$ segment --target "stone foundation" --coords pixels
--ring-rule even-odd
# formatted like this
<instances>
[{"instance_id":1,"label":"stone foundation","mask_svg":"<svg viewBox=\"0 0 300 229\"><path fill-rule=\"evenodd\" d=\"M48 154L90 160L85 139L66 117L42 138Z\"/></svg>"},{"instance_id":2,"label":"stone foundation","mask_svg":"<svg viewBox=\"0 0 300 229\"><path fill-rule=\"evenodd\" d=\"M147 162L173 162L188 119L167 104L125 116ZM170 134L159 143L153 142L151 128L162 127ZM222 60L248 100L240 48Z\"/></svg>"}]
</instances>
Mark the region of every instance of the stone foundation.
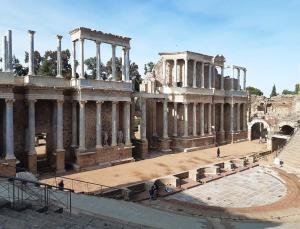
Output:
<instances>
[{"instance_id":1,"label":"stone foundation","mask_svg":"<svg viewBox=\"0 0 300 229\"><path fill-rule=\"evenodd\" d=\"M61 173L65 172L65 151L63 150L59 150L61 151L56 151L55 155L56 161L56 173Z\"/></svg>"},{"instance_id":2,"label":"stone foundation","mask_svg":"<svg viewBox=\"0 0 300 229\"><path fill-rule=\"evenodd\" d=\"M216 135L216 142L218 145L222 145L226 144L225 135L225 131L221 132L217 132Z\"/></svg>"},{"instance_id":3,"label":"stone foundation","mask_svg":"<svg viewBox=\"0 0 300 229\"><path fill-rule=\"evenodd\" d=\"M214 146L215 142L215 137L211 135L212 136L194 137L185 138L181 137L173 137L171 143L171 147L173 150L180 151L188 151L186 150L195 148L195 150L208 148Z\"/></svg>"},{"instance_id":4,"label":"stone foundation","mask_svg":"<svg viewBox=\"0 0 300 229\"><path fill-rule=\"evenodd\" d=\"M37 154L30 154L26 155L26 162L28 170L29 171L34 174L37 174Z\"/></svg>"},{"instance_id":5,"label":"stone foundation","mask_svg":"<svg viewBox=\"0 0 300 229\"><path fill-rule=\"evenodd\" d=\"M158 140L159 144L159 150L163 152L169 152L171 151L170 146L171 139L166 139L162 138Z\"/></svg>"},{"instance_id":6,"label":"stone foundation","mask_svg":"<svg viewBox=\"0 0 300 229\"><path fill-rule=\"evenodd\" d=\"M10 159L8 160L0 160L0 175L11 177L15 176L16 174L16 167L15 169L16 164L16 160L14 159Z\"/></svg>"},{"instance_id":7,"label":"stone foundation","mask_svg":"<svg viewBox=\"0 0 300 229\"><path fill-rule=\"evenodd\" d=\"M132 140L134 146L133 151L133 157L135 158L144 159L146 156L148 152L148 141L146 140L141 140L136 139Z\"/></svg>"}]
</instances>

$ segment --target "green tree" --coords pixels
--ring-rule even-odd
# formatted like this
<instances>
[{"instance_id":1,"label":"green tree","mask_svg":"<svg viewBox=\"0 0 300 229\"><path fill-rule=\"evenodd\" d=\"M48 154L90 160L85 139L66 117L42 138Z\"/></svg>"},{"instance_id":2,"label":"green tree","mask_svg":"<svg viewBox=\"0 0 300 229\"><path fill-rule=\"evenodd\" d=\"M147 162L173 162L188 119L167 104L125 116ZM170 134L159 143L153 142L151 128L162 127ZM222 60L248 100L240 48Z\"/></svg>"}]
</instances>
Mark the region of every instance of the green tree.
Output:
<instances>
[{"instance_id":1,"label":"green tree","mask_svg":"<svg viewBox=\"0 0 300 229\"><path fill-rule=\"evenodd\" d=\"M87 67L87 68L90 72L90 74L87 74L87 78L91 79L95 79L96 77L96 57L93 57L86 59L85 62L84 62ZM102 62L100 66L101 70L100 74L103 79L105 79L106 74L103 73L106 73L106 68L103 64Z\"/></svg>"},{"instance_id":2,"label":"green tree","mask_svg":"<svg viewBox=\"0 0 300 229\"><path fill-rule=\"evenodd\" d=\"M122 58L120 58L116 57L115 60L115 64L116 70L115 75L116 73L116 80L121 80L122 78ZM108 75L112 74L112 57L106 64L105 71L107 74Z\"/></svg>"},{"instance_id":3,"label":"green tree","mask_svg":"<svg viewBox=\"0 0 300 229\"><path fill-rule=\"evenodd\" d=\"M131 62L133 63L130 63L130 67L129 71L130 79L132 80L133 88L134 91L139 91L140 89L140 85L142 81L142 80L141 76L139 72L138 66L135 62Z\"/></svg>"},{"instance_id":4,"label":"green tree","mask_svg":"<svg viewBox=\"0 0 300 229\"><path fill-rule=\"evenodd\" d=\"M12 61L12 65L14 74L18 76L24 76L28 74L28 67L23 67L22 64L20 64L19 60L14 56L13 55Z\"/></svg>"},{"instance_id":5,"label":"green tree","mask_svg":"<svg viewBox=\"0 0 300 229\"><path fill-rule=\"evenodd\" d=\"M263 93L260 89L253 87L249 86L245 89L249 92L250 95L255 95L262 96L263 94Z\"/></svg>"},{"instance_id":6,"label":"green tree","mask_svg":"<svg viewBox=\"0 0 300 229\"><path fill-rule=\"evenodd\" d=\"M270 93L270 97L271 97L279 95L277 93L275 84L274 83L271 94Z\"/></svg>"},{"instance_id":7,"label":"green tree","mask_svg":"<svg viewBox=\"0 0 300 229\"><path fill-rule=\"evenodd\" d=\"M293 95L296 93L293 91L289 91L291 90L284 89L282 92L283 95Z\"/></svg>"},{"instance_id":8,"label":"green tree","mask_svg":"<svg viewBox=\"0 0 300 229\"><path fill-rule=\"evenodd\" d=\"M154 67L154 63L153 62L149 62L145 64L144 67L144 74L145 76L148 72L152 72L152 71Z\"/></svg>"},{"instance_id":9,"label":"green tree","mask_svg":"<svg viewBox=\"0 0 300 229\"><path fill-rule=\"evenodd\" d=\"M39 52L38 51L34 51L34 71L36 75L37 73L39 68L42 60L42 58ZM29 56L28 52L25 52L25 63L28 63L29 61Z\"/></svg>"}]
</instances>

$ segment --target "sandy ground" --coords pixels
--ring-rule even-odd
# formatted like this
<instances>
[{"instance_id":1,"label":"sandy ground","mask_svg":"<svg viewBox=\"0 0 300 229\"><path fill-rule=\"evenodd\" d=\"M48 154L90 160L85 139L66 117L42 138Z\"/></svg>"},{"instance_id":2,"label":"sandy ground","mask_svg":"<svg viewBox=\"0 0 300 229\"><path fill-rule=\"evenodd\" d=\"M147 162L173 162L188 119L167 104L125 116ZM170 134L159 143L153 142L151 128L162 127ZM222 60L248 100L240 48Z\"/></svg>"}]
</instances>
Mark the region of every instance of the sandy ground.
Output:
<instances>
[{"instance_id":1,"label":"sandy ground","mask_svg":"<svg viewBox=\"0 0 300 229\"><path fill-rule=\"evenodd\" d=\"M147 180L171 174L178 172L192 169L202 165L223 161L257 152L266 151L266 144L259 144L257 141L246 142L225 145L220 147L221 155L220 159L216 158L217 147L185 153L169 154L145 160L99 169L66 175L63 176L66 177L91 182L109 186L120 186ZM41 179L41 182L45 182L51 184L55 184L53 177L48 179Z\"/></svg>"}]
</instances>

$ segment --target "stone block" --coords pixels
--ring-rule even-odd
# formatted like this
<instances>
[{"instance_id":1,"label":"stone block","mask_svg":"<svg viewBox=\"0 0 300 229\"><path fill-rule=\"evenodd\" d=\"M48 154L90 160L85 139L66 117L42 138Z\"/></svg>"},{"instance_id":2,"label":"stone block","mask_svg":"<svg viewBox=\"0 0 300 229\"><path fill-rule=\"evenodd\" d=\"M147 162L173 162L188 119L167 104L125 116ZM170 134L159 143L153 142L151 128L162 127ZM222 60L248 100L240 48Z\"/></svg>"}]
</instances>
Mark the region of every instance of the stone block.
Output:
<instances>
[{"instance_id":1,"label":"stone block","mask_svg":"<svg viewBox=\"0 0 300 229\"><path fill-rule=\"evenodd\" d=\"M56 158L56 173L64 173L65 171L65 151L63 150L59 150L58 152L57 150L55 154Z\"/></svg>"},{"instance_id":2,"label":"stone block","mask_svg":"<svg viewBox=\"0 0 300 229\"><path fill-rule=\"evenodd\" d=\"M171 151L170 146L171 139L166 139L162 138L160 139L159 140L159 150L163 152L169 152Z\"/></svg>"},{"instance_id":3,"label":"stone block","mask_svg":"<svg viewBox=\"0 0 300 229\"><path fill-rule=\"evenodd\" d=\"M224 169L227 170L233 170L235 165L234 164L232 161L225 161L224 164Z\"/></svg>"},{"instance_id":4,"label":"stone block","mask_svg":"<svg viewBox=\"0 0 300 229\"><path fill-rule=\"evenodd\" d=\"M180 180L179 178L172 175L164 177L158 179L159 183L161 183L163 185L167 186L169 185L173 187L180 187Z\"/></svg>"},{"instance_id":5,"label":"stone block","mask_svg":"<svg viewBox=\"0 0 300 229\"><path fill-rule=\"evenodd\" d=\"M0 160L0 174L10 177L14 177L16 174L16 167L15 169L16 164L16 160L14 159L9 159L7 160Z\"/></svg>"},{"instance_id":6,"label":"stone block","mask_svg":"<svg viewBox=\"0 0 300 229\"><path fill-rule=\"evenodd\" d=\"M205 174L217 174L221 172L221 170L219 166L211 165L213 166L206 167L204 168L205 172Z\"/></svg>"},{"instance_id":7,"label":"stone block","mask_svg":"<svg viewBox=\"0 0 300 229\"><path fill-rule=\"evenodd\" d=\"M28 170L32 173L35 174L37 174L37 154L28 154L26 158L27 166Z\"/></svg>"}]
</instances>

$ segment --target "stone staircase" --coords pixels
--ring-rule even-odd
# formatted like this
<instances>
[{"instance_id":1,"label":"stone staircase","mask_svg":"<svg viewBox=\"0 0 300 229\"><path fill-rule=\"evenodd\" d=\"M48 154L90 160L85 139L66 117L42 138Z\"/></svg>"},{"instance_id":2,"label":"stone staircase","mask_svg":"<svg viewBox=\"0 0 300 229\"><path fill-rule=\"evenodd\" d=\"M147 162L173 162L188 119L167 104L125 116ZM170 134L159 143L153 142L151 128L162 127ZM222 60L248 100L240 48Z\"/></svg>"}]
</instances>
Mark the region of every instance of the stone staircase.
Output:
<instances>
[{"instance_id":1,"label":"stone staircase","mask_svg":"<svg viewBox=\"0 0 300 229\"><path fill-rule=\"evenodd\" d=\"M283 161L283 165L282 169L289 173L293 173L299 177L300 179L300 131L297 131L291 139L284 147L280 153L278 157Z\"/></svg>"}]
</instances>

